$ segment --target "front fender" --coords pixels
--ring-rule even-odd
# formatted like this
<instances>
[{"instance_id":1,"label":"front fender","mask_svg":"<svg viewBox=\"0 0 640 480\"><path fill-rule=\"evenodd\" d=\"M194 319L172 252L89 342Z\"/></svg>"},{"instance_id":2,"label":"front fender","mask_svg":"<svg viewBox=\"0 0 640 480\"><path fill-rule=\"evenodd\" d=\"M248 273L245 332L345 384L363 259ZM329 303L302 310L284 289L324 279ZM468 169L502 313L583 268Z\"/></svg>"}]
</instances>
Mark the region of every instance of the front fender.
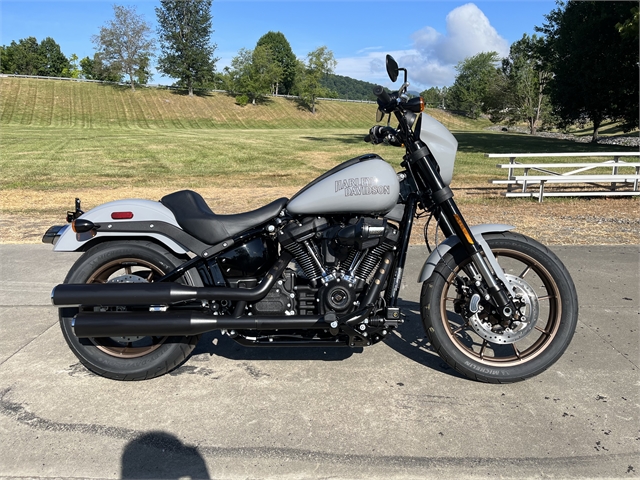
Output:
<instances>
[{"instance_id":1,"label":"front fender","mask_svg":"<svg viewBox=\"0 0 640 480\"><path fill-rule=\"evenodd\" d=\"M483 224L470 227L471 232L476 240L481 246L491 266L499 276L503 276L503 272L482 236L487 233L500 233L513 230L514 226L503 224ZM456 236L451 236L441 243L432 252L426 261L421 271L418 282L421 283L427 280L433 273L437 265L447 252L460 243L460 239ZM506 280L502 279L505 284L507 284Z\"/></svg>"},{"instance_id":2,"label":"front fender","mask_svg":"<svg viewBox=\"0 0 640 480\"><path fill-rule=\"evenodd\" d=\"M152 230L153 222L169 224L180 229L176 219L171 211L159 202L139 199L126 199L106 203L98 206L83 214L80 218L86 219L98 224L104 225L104 227L96 231L95 236L89 233L83 234L77 234L67 225L61 230L59 238L55 244L54 251L79 251L89 243L93 243L97 239L106 238L115 240L119 237L123 237L123 233L109 231L112 225L131 220L115 220L111 217L113 212L133 212L132 220L139 222L150 222L149 231L127 233L127 237L152 238L163 244L168 248L178 254L188 253L188 249L171 238L161 233L157 233Z\"/></svg>"}]
</instances>

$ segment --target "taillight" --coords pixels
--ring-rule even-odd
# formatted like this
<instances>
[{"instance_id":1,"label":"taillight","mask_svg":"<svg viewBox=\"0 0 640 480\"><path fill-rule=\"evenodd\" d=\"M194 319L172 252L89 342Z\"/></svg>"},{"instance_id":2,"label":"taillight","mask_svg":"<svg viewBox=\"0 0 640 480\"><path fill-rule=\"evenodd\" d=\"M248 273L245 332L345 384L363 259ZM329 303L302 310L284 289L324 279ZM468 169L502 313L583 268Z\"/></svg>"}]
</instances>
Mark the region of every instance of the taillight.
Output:
<instances>
[{"instance_id":1,"label":"taillight","mask_svg":"<svg viewBox=\"0 0 640 480\"><path fill-rule=\"evenodd\" d=\"M112 212L110 217L114 220L125 220L132 219L134 215L133 212L127 211L123 212Z\"/></svg>"}]
</instances>

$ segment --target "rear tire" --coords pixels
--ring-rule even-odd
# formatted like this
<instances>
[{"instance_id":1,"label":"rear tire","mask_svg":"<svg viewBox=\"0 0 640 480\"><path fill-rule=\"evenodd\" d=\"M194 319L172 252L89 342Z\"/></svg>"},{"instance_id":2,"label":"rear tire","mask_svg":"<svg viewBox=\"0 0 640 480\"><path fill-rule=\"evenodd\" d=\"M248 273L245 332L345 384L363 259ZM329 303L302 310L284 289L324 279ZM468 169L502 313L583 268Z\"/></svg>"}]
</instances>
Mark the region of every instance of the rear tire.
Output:
<instances>
[{"instance_id":1,"label":"rear tire","mask_svg":"<svg viewBox=\"0 0 640 480\"><path fill-rule=\"evenodd\" d=\"M482 309L475 317L468 310L470 295L461 285L471 285L463 268L471 261L461 245L453 249L444 256L429 279L423 285L421 299L421 311L426 333L433 347L448 364L467 377L479 381L495 383L510 383L523 380L543 372L559 359L570 343L577 324L578 302L575 287L569 273L559 259L546 247L529 237L510 233L491 234L484 237L506 274L511 294L523 300L518 304L529 319L531 325L518 332L489 328L492 318L489 304L481 302Z\"/></svg>"},{"instance_id":2,"label":"rear tire","mask_svg":"<svg viewBox=\"0 0 640 480\"><path fill-rule=\"evenodd\" d=\"M62 333L70 348L84 366L98 375L117 380L141 380L153 378L165 374L183 363L196 346L200 336L157 337L78 338L72 333L71 324L74 315L78 313L78 308L60 308L59 314ZM184 262L163 248L151 242L129 241L118 241L99 244L83 254L73 266L65 279L64 283L103 283L116 281L125 282L151 282L169 272ZM198 273L189 271L177 281L190 285L202 286ZM122 309L126 307L110 307L110 309Z\"/></svg>"}]
</instances>

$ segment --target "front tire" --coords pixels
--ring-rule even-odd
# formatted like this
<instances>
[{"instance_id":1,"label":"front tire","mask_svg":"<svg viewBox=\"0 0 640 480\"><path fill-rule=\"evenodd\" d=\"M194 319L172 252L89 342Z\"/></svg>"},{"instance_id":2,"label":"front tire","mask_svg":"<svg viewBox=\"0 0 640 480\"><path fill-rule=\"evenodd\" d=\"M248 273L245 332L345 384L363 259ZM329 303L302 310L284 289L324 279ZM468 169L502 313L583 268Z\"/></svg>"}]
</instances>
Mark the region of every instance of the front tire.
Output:
<instances>
[{"instance_id":1,"label":"front tire","mask_svg":"<svg viewBox=\"0 0 640 480\"><path fill-rule=\"evenodd\" d=\"M469 308L472 289L465 288L472 284L464 270L471 260L460 245L448 252L439 263L433 274L423 285L421 297L421 311L426 333L433 347L448 364L467 377L479 381L495 383L510 383L523 380L543 372L559 359L570 343L577 324L578 306L576 290L569 273L559 259L543 245L528 237L508 232L499 234L491 234L483 236L508 277L510 294L516 297L522 312L536 318L528 318L529 324L514 335L512 329L501 331L500 326L494 326L495 332L490 328L493 320L490 304L481 303L480 313L473 313Z\"/></svg>"},{"instance_id":2,"label":"front tire","mask_svg":"<svg viewBox=\"0 0 640 480\"><path fill-rule=\"evenodd\" d=\"M98 375L117 380L141 380L153 378L165 374L183 363L196 346L200 336L159 337L78 338L73 334L71 323L74 315L78 312L78 308L60 308L59 313L62 333L70 348L84 366ZM148 282L152 282L184 263L162 247L150 242L130 241L117 241L99 244L85 252L71 269L65 279L65 283ZM197 273L188 272L177 281L194 286L202 286ZM110 307L118 310L126 307Z\"/></svg>"}]
</instances>

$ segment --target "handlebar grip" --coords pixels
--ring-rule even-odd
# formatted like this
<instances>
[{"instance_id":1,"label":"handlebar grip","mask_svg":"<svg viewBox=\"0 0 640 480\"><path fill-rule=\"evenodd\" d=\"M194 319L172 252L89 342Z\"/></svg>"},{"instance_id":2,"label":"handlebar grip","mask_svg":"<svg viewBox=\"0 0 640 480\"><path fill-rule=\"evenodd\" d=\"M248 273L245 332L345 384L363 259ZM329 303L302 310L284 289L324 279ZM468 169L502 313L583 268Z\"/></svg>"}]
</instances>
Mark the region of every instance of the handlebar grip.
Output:
<instances>
[{"instance_id":1,"label":"handlebar grip","mask_svg":"<svg viewBox=\"0 0 640 480\"><path fill-rule=\"evenodd\" d=\"M391 102L391 98L386 90L382 86L378 85L374 87L373 92L380 100L386 104L390 103Z\"/></svg>"}]
</instances>

